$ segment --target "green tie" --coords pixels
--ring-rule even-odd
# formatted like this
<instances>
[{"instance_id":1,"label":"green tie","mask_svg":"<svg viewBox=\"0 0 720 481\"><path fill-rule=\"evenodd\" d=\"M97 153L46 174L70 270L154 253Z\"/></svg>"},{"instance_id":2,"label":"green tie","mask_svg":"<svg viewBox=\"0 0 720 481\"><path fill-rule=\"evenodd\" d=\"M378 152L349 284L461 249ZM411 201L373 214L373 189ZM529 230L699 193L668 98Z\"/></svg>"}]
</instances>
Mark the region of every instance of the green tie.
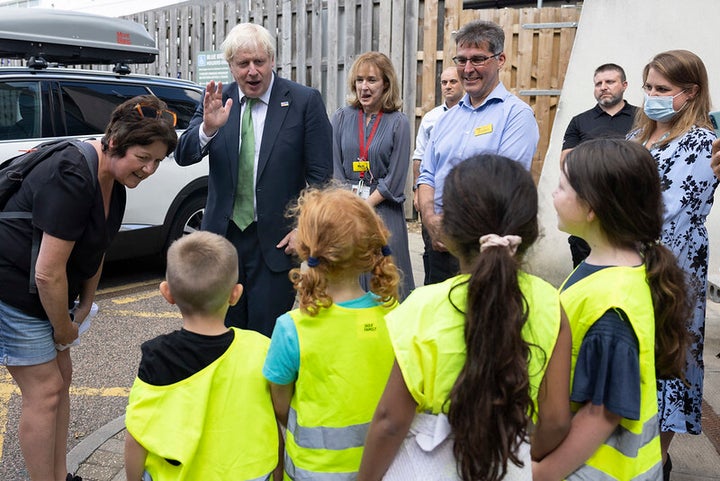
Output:
<instances>
[{"instance_id":1,"label":"green tie","mask_svg":"<svg viewBox=\"0 0 720 481\"><path fill-rule=\"evenodd\" d=\"M246 106L242 117L241 126L241 145L239 154L237 190L233 210L233 220L238 227L242 230L246 229L253 221L254 217L254 154L255 152L254 131L252 119L252 107L257 99L249 98L246 97Z\"/></svg>"}]
</instances>

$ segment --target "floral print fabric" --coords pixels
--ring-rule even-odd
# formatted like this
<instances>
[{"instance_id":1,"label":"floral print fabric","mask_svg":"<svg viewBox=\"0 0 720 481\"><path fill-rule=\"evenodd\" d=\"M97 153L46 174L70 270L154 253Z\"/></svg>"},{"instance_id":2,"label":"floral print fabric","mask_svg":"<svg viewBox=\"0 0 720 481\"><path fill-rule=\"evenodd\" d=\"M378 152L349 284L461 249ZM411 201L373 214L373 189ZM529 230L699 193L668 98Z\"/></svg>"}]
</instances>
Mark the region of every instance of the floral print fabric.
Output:
<instances>
[{"instance_id":1,"label":"floral print fabric","mask_svg":"<svg viewBox=\"0 0 720 481\"><path fill-rule=\"evenodd\" d=\"M689 329L691 336L687 357L686 377L689 387L684 386L680 379L658 380L658 399L661 431L696 434L701 432L701 413L704 367L703 358L709 247L705 220L712 206L714 193L718 183L710 167L711 145L716 136L711 131L693 126L688 132L665 145L649 150L656 161L661 182L665 210L662 241L675 255L681 268L685 271L691 301L694 306ZM630 139L637 133L630 133Z\"/></svg>"}]
</instances>

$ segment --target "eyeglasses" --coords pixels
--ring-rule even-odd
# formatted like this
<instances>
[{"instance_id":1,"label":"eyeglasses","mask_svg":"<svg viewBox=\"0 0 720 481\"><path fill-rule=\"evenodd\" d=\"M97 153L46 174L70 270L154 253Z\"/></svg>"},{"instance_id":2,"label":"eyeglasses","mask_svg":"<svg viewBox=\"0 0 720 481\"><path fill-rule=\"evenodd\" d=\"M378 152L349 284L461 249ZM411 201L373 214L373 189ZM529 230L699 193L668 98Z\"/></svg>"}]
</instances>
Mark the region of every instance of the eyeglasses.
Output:
<instances>
[{"instance_id":1,"label":"eyeglasses","mask_svg":"<svg viewBox=\"0 0 720 481\"><path fill-rule=\"evenodd\" d=\"M477 56L473 56L469 58L456 56L452 58L453 62L458 66L463 67L469 62L473 66L477 67L484 66L490 59L495 58L503 52L499 52L490 56L479 55Z\"/></svg>"},{"instance_id":2,"label":"eyeglasses","mask_svg":"<svg viewBox=\"0 0 720 481\"><path fill-rule=\"evenodd\" d=\"M166 109L157 109L154 107L138 103L133 108L139 113L141 117L146 118L154 118L163 120L169 123L173 127L175 127L177 123L177 117L176 113Z\"/></svg>"}]
</instances>

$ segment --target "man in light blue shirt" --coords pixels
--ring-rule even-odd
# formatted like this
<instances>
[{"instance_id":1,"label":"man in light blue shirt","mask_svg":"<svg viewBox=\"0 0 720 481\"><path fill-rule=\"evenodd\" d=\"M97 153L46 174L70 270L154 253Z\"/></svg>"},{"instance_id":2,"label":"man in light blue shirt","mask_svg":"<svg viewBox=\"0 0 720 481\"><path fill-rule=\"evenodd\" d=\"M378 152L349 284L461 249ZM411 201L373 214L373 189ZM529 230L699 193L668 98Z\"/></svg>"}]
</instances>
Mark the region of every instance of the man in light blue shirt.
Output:
<instances>
[{"instance_id":1,"label":"man in light blue shirt","mask_svg":"<svg viewBox=\"0 0 720 481\"><path fill-rule=\"evenodd\" d=\"M413 201L415 209L419 211L419 207L416 189L417 182L420 172L420 164L424 156L425 150L434 127L438 119L447 111L459 103L464 94L457 67L448 67L442 71L440 78L442 95L444 99L443 103L432 109L423 116L418 131L415 142L415 148L412 157L413 163L412 167L413 175L413 190L415 193Z\"/></svg>"},{"instance_id":2,"label":"man in light blue shirt","mask_svg":"<svg viewBox=\"0 0 720 481\"><path fill-rule=\"evenodd\" d=\"M453 66L443 70L440 77L442 94L444 99L443 103L426 113L423 117L416 137L415 148L412 157L413 187L413 206L419 213L420 209L418 200L417 183L420 172L420 165L433 128L440 117L446 112L458 104L464 93L457 68ZM431 271L428 264L428 260L432 250L432 239L423 225L422 232L422 237L424 245L423 258L423 264L425 276L424 284L429 284L428 277Z\"/></svg>"},{"instance_id":3,"label":"man in light blue shirt","mask_svg":"<svg viewBox=\"0 0 720 481\"><path fill-rule=\"evenodd\" d=\"M496 23L477 20L464 25L455 35L457 52L453 59L457 67L466 94L460 101L457 107L445 113L437 122L431 134L422 162L417 184L418 202L423 224L432 239L433 250L429 253L427 283L440 282L458 273L458 260L448 253L440 238L442 211L442 195L445 178L454 165L476 154L490 153L504 156L522 163L529 171L540 134L532 109L525 103L507 91L500 81L499 73L506 60L504 52L504 32Z\"/></svg>"}]
</instances>

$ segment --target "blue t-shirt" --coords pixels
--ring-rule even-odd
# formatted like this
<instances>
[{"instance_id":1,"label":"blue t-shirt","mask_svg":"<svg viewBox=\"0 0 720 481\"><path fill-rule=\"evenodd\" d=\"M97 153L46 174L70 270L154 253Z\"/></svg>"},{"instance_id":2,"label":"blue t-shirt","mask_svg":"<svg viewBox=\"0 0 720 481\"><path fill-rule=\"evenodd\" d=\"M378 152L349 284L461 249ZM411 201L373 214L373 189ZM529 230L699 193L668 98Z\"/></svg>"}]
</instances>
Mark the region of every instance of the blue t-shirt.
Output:
<instances>
[{"instance_id":1,"label":"blue t-shirt","mask_svg":"<svg viewBox=\"0 0 720 481\"><path fill-rule=\"evenodd\" d=\"M263 374L268 381L280 385L287 385L297 380L300 363L300 356L298 336L295 325L288 312L277 318L270 345L263 369ZM374 294L369 292L358 298L336 304L348 309L362 309L376 307L383 302Z\"/></svg>"},{"instance_id":2,"label":"blue t-shirt","mask_svg":"<svg viewBox=\"0 0 720 481\"><path fill-rule=\"evenodd\" d=\"M625 313L619 309L609 309L593 324L584 337L577 357L570 398L574 402L584 403L588 401L595 405L602 405L610 411L627 419L638 420L640 416L640 383L639 344L634 331ZM591 275L608 266L596 266L582 262L566 282L565 289L582 279Z\"/></svg>"}]
</instances>

